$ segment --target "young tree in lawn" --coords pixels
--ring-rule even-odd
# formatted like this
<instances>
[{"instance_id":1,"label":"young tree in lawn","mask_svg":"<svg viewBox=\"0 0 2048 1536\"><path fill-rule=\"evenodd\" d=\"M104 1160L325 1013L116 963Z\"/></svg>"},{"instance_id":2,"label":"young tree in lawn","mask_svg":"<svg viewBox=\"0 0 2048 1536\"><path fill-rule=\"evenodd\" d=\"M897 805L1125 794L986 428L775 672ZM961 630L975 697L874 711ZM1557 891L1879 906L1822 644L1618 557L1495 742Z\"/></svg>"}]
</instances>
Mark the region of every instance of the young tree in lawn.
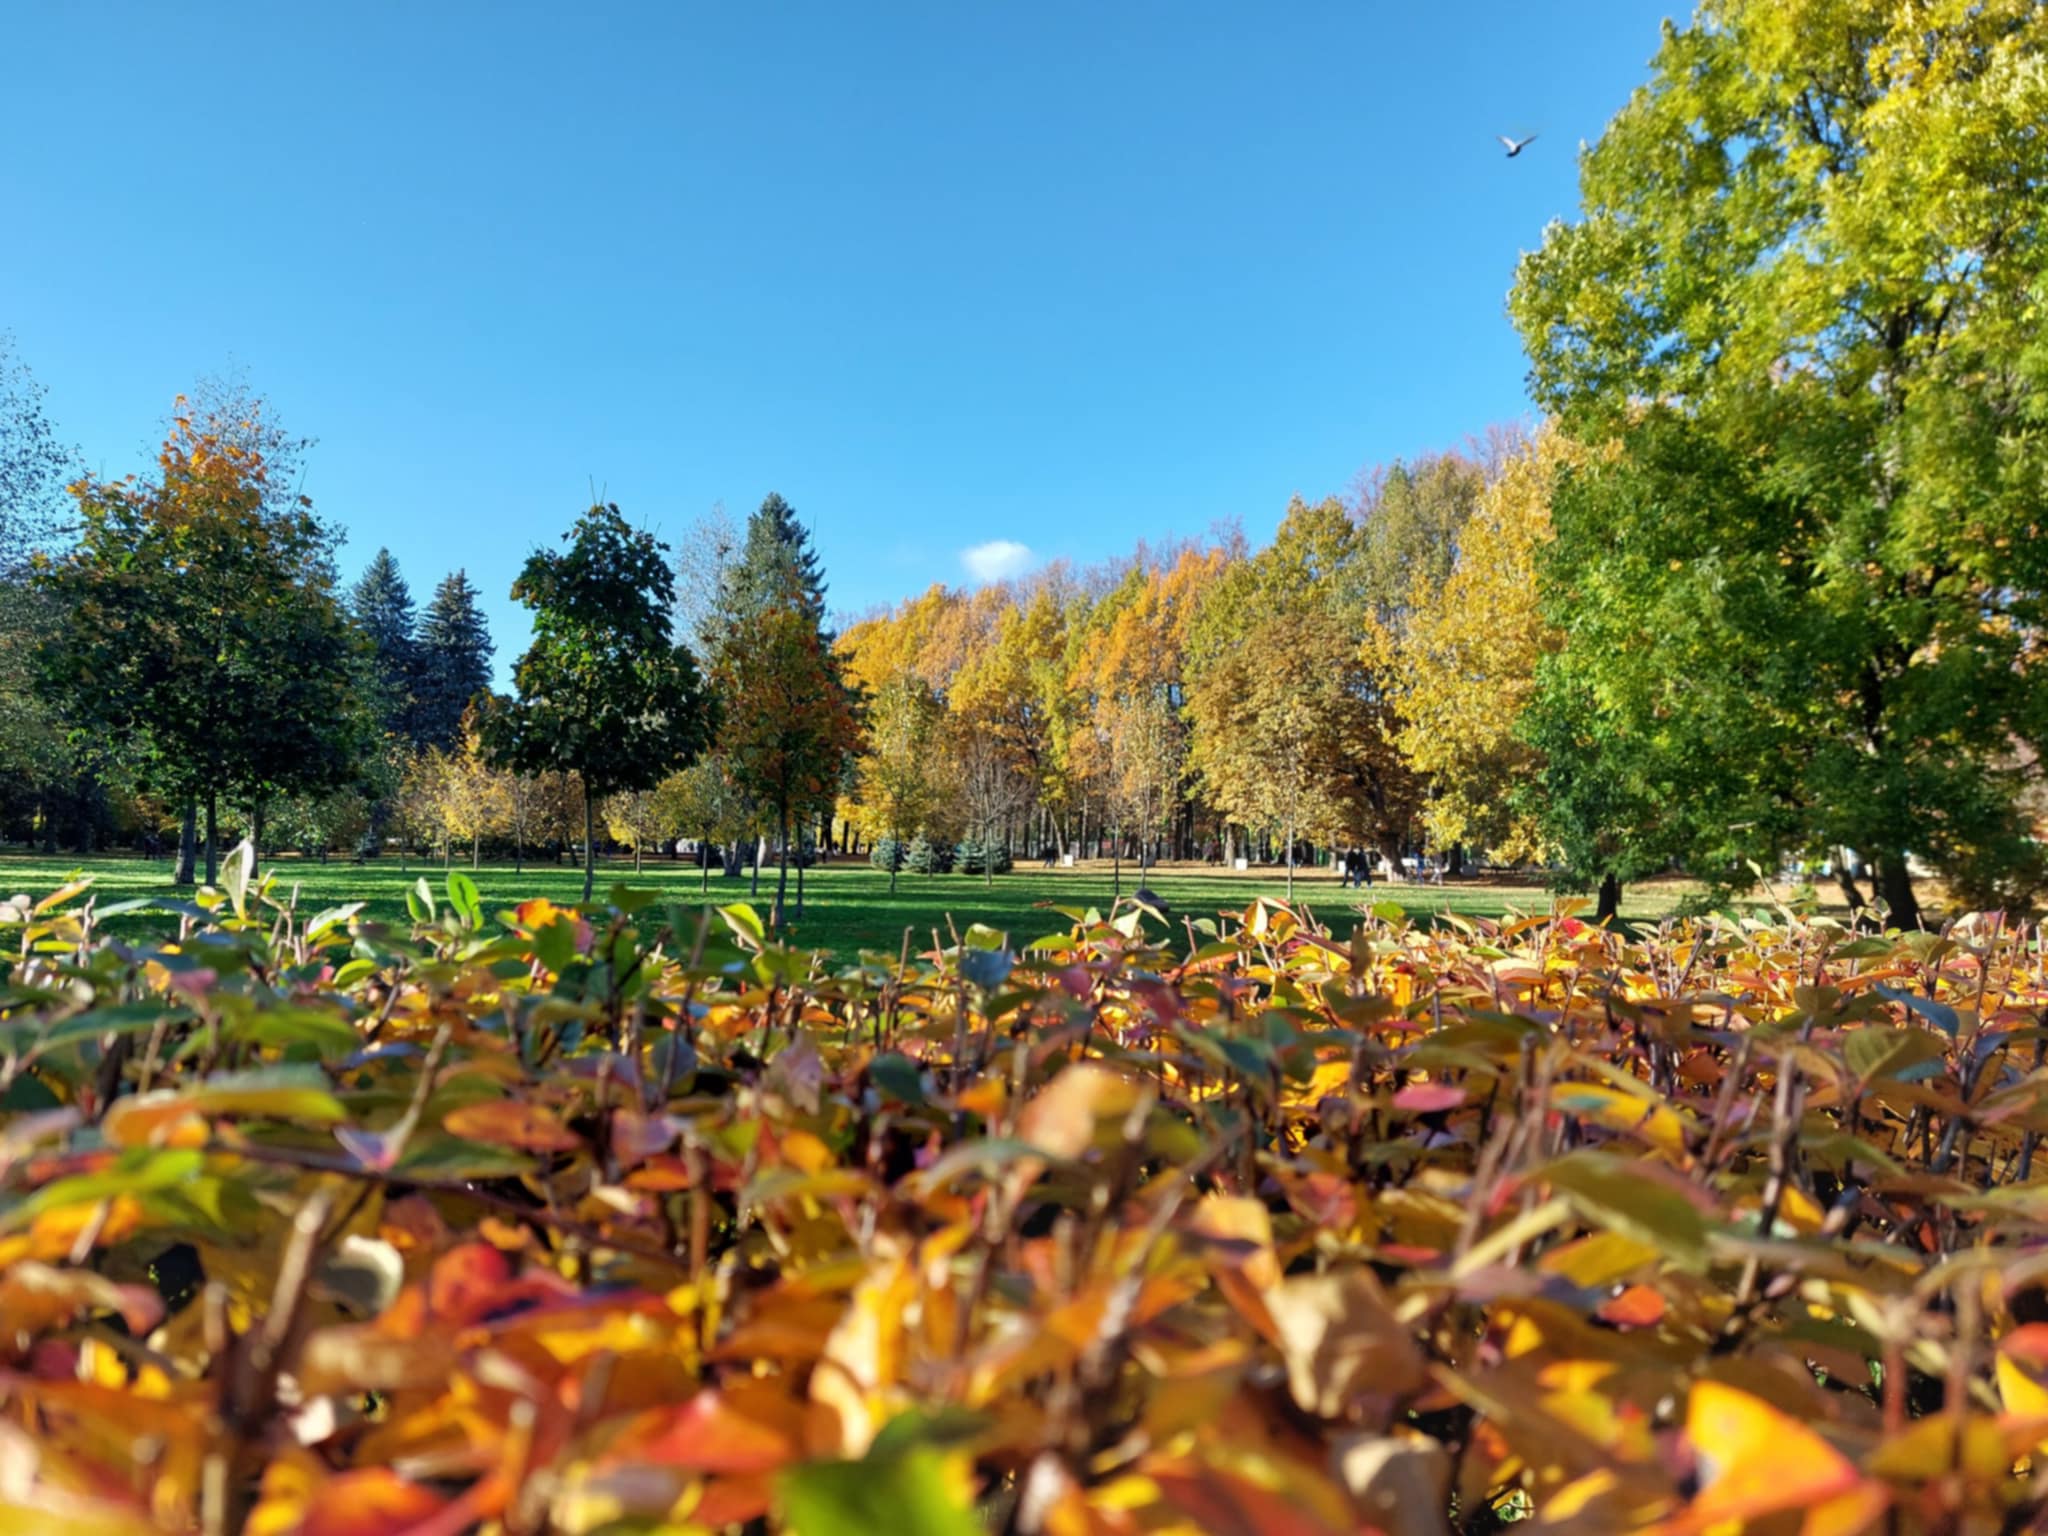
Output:
<instances>
[{"instance_id":1,"label":"young tree in lawn","mask_svg":"<svg viewBox=\"0 0 2048 1536\"><path fill-rule=\"evenodd\" d=\"M1591 695L1625 747L1624 783L1690 779L1689 754L1716 745L1657 717L1675 679L1749 702L1750 769L1730 786L1737 799L1796 808L1730 846L1729 831L1749 816L1699 819L1710 844L1687 855L1707 863L1851 846L1872 863L1893 920L1910 928L1920 916L1908 855L1926 857L1968 903L2023 902L2044 873L2024 801L2048 735L2048 696L2034 666L2048 612L2048 540L2041 536L2048 350L2041 345L2041 280L2048 254L2048 10L2034 0L1928 5L1852 0L1821 7L1770 0L1707 0L1689 26L1668 25L1650 77L1580 160L1581 211L1523 259L1509 306L1531 355L1534 396L1584 442L1620 437L1638 466L1602 469L1603 486L1559 517L1553 578L1613 634L1647 609L1685 616L1686 630L1562 675L1556 715ZM1700 465L1730 494L1705 502L1686 482Z\"/></svg>"},{"instance_id":2,"label":"young tree in lawn","mask_svg":"<svg viewBox=\"0 0 2048 1536\"><path fill-rule=\"evenodd\" d=\"M435 813L442 835L445 868L455 841L469 841L472 869L479 866L481 838L502 828L512 812L507 782L512 776L495 766L484 753L481 730L490 713L473 708L465 712L461 735L455 749L425 748L432 778Z\"/></svg>"},{"instance_id":3,"label":"young tree in lawn","mask_svg":"<svg viewBox=\"0 0 2048 1536\"><path fill-rule=\"evenodd\" d=\"M606 798L601 808L608 834L615 843L624 843L632 847L635 874L643 872L645 848L657 837L658 818L654 786L615 793Z\"/></svg>"},{"instance_id":4,"label":"young tree in lawn","mask_svg":"<svg viewBox=\"0 0 2048 1536\"><path fill-rule=\"evenodd\" d=\"M485 746L495 763L517 773L574 773L583 792L584 901L590 900L594 885L595 802L605 795L652 786L696 757L710 737L711 708L693 658L673 637L674 576L666 547L651 534L631 528L614 505L596 505L583 515L565 539L565 551L537 551L527 562L511 593L534 613L534 641L515 669L516 698L488 721Z\"/></svg>"},{"instance_id":5,"label":"young tree in lawn","mask_svg":"<svg viewBox=\"0 0 2048 1536\"><path fill-rule=\"evenodd\" d=\"M63 617L41 655L41 684L81 730L116 744L139 782L188 807L205 804L207 878L217 875L217 811L223 794L265 797L337 787L348 780L366 744L354 685L358 641L334 590L331 535L311 514L310 501L284 488L298 444L269 421L259 401L227 393L200 409L181 403L152 479L83 480L73 487L81 526L77 545L38 575Z\"/></svg>"},{"instance_id":6,"label":"young tree in lawn","mask_svg":"<svg viewBox=\"0 0 2048 1536\"><path fill-rule=\"evenodd\" d=\"M833 803L846 758L858 745L856 718L831 650L799 593L798 600L769 606L741 616L726 633L713 659L713 673L725 718L718 740L734 780L770 811L781 842L781 860L771 920L778 927L784 920L792 826Z\"/></svg>"},{"instance_id":7,"label":"young tree in lawn","mask_svg":"<svg viewBox=\"0 0 2048 1536\"><path fill-rule=\"evenodd\" d=\"M865 740L857 761L857 814L863 828L871 837L891 839L897 852L889 861L890 892L894 893L906 835L922 828L936 806L939 774L937 748L944 722L944 709L924 679L905 672L881 687L867 703Z\"/></svg>"},{"instance_id":8,"label":"young tree in lawn","mask_svg":"<svg viewBox=\"0 0 2048 1536\"><path fill-rule=\"evenodd\" d=\"M460 569L448 575L438 585L420 621L416 646L414 738L418 743L452 750L460 740L465 710L489 688L491 659L494 649L476 591Z\"/></svg>"},{"instance_id":9,"label":"young tree in lawn","mask_svg":"<svg viewBox=\"0 0 2048 1536\"><path fill-rule=\"evenodd\" d=\"M720 763L708 756L679 772L669 775L653 791L653 816L669 834L688 834L699 842L700 889L708 893L711 859L721 846L744 835L746 811L742 796L727 777Z\"/></svg>"}]
</instances>

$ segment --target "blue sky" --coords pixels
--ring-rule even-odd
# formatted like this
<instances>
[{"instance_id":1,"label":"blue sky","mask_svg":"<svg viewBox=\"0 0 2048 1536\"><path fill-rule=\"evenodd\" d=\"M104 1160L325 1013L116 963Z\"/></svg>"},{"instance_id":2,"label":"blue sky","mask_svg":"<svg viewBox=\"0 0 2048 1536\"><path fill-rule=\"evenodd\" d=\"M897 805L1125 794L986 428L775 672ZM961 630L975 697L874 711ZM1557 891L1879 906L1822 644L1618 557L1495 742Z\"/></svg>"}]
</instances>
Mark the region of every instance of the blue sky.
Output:
<instances>
[{"instance_id":1,"label":"blue sky","mask_svg":"<svg viewBox=\"0 0 2048 1536\"><path fill-rule=\"evenodd\" d=\"M1086 562L1232 517L1263 539L1293 494L1344 492L1360 470L1526 414L1523 361L1502 305L1516 255L1575 205L1575 157L1645 75L1666 3L1223 4L1185 0L540 4L14 6L0 58L0 323L43 382L60 432L107 473L141 468L170 399L197 376L237 369L316 445L306 488L346 531L345 574L388 543L421 597L447 568L465 566L487 595L504 665L526 633L505 592L521 560L600 492L673 541L716 501L738 518L776 489L812 524L837 609L853 611L968 574L962 552L997 540ZM1493 134L1542 135L1510 163Z\"/></svg>"}]
</instances>

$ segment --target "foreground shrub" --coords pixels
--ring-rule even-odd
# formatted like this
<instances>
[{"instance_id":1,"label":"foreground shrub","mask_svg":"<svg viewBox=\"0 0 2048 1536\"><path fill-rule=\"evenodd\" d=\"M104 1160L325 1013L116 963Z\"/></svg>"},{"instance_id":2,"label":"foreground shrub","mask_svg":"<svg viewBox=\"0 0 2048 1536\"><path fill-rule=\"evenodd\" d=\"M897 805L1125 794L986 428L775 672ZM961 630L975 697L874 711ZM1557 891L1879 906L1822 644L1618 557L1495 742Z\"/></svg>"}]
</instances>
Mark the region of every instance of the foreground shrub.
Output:
<instances>
[{"instance_id":1,"label":"foreground shrub","mask_svg":"<svg viewBox=\"0 0 2048 1536\"><path fill-rule=\"evenodd\" d=\"M70 892L0 907L0 1340L8 1529L350 1531L794 1529L805 1532L1481 1532L1526 1515L1538 1530L2020 1531L2043 1511L2031 1460L2048 1433L2048 1191L2033 1166L2048 1112L2038 931L1977 918L1942 935L1867 936L1800 920L1703 922L1624 939L1561 915L1412 929L1390 907L1337 935L1267 902L1166 934L1136 910L1075 914L1073 930L1013 956L980 927L941 952L834 960L772 947L747 906L704 917L625 888L583 913L536 901L493 917L462 874L415 893L409 930L293 910L230 861L226 888L145 916Z\"/></svg>"}]
</instances>

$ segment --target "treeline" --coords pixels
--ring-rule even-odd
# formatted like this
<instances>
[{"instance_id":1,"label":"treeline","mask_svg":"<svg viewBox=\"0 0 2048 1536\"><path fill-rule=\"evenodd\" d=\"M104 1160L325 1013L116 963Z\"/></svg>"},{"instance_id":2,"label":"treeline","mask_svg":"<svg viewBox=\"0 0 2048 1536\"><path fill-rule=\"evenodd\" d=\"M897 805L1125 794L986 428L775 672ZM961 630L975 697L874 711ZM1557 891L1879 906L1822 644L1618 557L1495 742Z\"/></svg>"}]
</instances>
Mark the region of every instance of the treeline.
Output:
<instances>
[{"instance_id":1,"label":"treeline","mask_svg":"<svg viewBox=\"0 0 2048 1536\"><path fill-rule=\"evenodd\" d=\"M359 824L369 845L595 842L598 823L637 849L684 836L715 847L729 872L780 848L783 880L817 843L933 866L943 846L983 870L1022 853L1288 859L1334 844L1539 864L1612 911L1623 883L1673 869L1729 891L1806 860L1907 927L1921 919L1916 877L1935 875L1955 905L2026 905L2048 880L2040 833L2048 629L2048 8L2023 0L1929 9L1850 0L1821 28L1766 0L1712 0L1688 27L1670 26L1650 79L1581 159L1582 208L1520 262L1510 299L1545 425L1390 469L1349 500L1296 501L1264 549L1227 536L977 591L937 589L831 635L808 535L777 497L736 531L716 520L686 540L681 565L611 508L595 508L513 588L536 618L511 698L473 692L481 628L458 616L409 629L394 572L379 565L348 598L333 590L331 535L294 491L293 444L249 402L219 396L182 412L150 477L73 485L21 370L0 368L0 739L7 827L90 842L120 802L210 836L224 810L331 845Z\"/></svg>"}]
</instances>

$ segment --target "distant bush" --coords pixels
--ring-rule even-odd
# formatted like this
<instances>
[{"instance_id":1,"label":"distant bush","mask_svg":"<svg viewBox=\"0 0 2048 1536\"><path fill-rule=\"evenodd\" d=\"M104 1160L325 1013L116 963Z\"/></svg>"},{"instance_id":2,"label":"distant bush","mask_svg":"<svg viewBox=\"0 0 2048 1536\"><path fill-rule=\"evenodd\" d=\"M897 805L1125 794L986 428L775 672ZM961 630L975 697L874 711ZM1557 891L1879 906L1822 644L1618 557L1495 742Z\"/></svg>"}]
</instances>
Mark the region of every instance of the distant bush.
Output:
<instances>
[{"instance_id":1,"label":"distant bush","mask_svg":"<svg viewBox=\"0 0 2048 1536\"><path fill-rule=\"evenodd\" d=\"M985 845L978 839L971 838L962 841L957 848L955 856L955 869L964 874L979 875L991 872L1001 874L1009 872L1013 866L1011 851L1006 844L996 842Z\"/></svg>"},{"instance_id":2,"label":"distant bush","mask_svg":"<svg viewBox=\"0 0 2048 1536\"><path fill-rule=\"evenodd\" d=\"M954 850L951 844L943 842L935 843L921 832L910 844L902 867L909 872L921 874L937 874L950 872L954 866Z\"/></svg>"},{"instance_id":3,"label":"distant bush","mask_svg":"<svg viewBox=\"0 0 2048 1536\"><path fill-rule=\"evenodd\" d=\"M905 866L905 846L896 838L881 838L876 841L870 850L869 859L873 867L884 872L899 871Z\"/></svg>"}]
</instances>

